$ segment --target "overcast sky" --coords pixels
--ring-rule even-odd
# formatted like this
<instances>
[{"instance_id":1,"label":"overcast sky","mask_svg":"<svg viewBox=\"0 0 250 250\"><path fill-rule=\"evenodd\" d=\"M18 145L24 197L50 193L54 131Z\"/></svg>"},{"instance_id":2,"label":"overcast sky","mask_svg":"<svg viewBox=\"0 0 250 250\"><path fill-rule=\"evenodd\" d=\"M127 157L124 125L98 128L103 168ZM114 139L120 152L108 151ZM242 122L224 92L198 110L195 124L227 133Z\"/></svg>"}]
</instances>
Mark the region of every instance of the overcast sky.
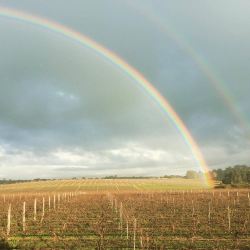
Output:
<instances>
[{"instance_id":1,"label":"overcast sky","mask_svg":"<svg viewBox=\"0 0 250 250\"><path fill-rule=\"evenodd\" d=\"M189 169L200 170L190 149L167 115L163 113L151 97L142 90L135 81L95 52L67 38L31 24L0 16L0 178L34 178L119 175L133 175L158 176L168 174L184 174ZM90 37L118 55L142 73L169 101L182 119L199 146L210 169L237 164L250 164L250 24L250 4L248 0L191 1L145 0L76 0L72 1L60 0L0 0L0 5L50 19L74 29Z\"/></svg>"}]
</instances>

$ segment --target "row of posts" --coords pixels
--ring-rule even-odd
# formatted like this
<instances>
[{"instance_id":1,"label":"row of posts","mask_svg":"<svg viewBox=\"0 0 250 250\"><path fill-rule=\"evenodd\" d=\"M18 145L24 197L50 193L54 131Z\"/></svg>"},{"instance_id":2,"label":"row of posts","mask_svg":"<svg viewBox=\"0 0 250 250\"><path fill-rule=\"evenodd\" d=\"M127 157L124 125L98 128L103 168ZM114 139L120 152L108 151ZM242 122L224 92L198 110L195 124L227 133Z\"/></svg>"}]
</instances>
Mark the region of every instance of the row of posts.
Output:
<instances>
[{"instance_id":1,"label":"row of posts","mask_svg":"<svg viewBox=\"0 0 250 250\"><path fill-rule=\"evenodd\" d=\"M11 228L11 202L8 207L7 222L7 236L11 235L10 234ZM27 231L26 230L26 201L23 202L22 215L22 220L23 232ZM56 207L56 201L57 199L58 208L61 200L61 196L59 193L56 200L56 195L53 196L53 208L55 211ZM34 199L34 203L33 220L36 221L37 221L37 198ZM71 198L76 195L75 193L71 192L69 193L64 193L63 196L64 200L69 201L70 201ZM42 201L42 209L41 222L43 221L45 214L45 199L43 196ZM50 212L51 208L51 198L49 195L48 200L48 209Z\"/></svg>"}]
</instances>

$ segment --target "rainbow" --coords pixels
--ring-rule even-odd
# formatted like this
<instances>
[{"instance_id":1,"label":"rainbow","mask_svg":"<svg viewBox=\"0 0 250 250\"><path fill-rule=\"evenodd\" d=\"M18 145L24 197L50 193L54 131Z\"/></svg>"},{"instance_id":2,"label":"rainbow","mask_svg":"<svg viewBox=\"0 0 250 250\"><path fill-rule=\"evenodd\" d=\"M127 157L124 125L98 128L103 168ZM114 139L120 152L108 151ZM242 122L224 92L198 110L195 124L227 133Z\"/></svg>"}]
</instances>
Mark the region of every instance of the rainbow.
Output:
<instances>
[{"instance_id":1,"label":"rainbow","mask_svg":"<svg viewBox=\"0 0 250 250\"><path fill-rule=\"evenodd\" d=\"M248 133L250 132L250 127L248 119L246 117L237 107L235 99L226 86L222 79L216 74L214 69L205 61L203 57L198 54L186 39L185 39L168 24L162 20L162 18L158 16L153 12L151 8L149 8L144 5L140 5L140 6L131 0L127 0L126 4L134 9L139 13L145 17L154 24L159 30L163 34L165 34L175 41L178 46L188 55L189 55L196 64L202 73L205 75L209 82L216 91L219 96L236 120L241 128Z\"/></svg>"},{"instance_id":2,"label":"rainbow","mask_svg":"<svg viewBox=\"0 0 250 250\"><path fill-rule=\"evenodd\" d=\"M83 45L88 48L93 50L100 55L107 59L133 79L154 99L165 113L167 114L174 124L177 130L180 132L186 143L190 148L193 155L197 163L200 167L204 174L204 179L207 186L210 187L213 185L212 177L211 179L209 172L210 171L200 150L196 142L186 127L182 120L175 111L166 98L164 98L154 86L138 71L114 53L88 37L72 29L60 24L50 20L19 11L3 7L0 7L0 16L26 22L43 28L65 36Z\"/></svg>"}]
</instances>

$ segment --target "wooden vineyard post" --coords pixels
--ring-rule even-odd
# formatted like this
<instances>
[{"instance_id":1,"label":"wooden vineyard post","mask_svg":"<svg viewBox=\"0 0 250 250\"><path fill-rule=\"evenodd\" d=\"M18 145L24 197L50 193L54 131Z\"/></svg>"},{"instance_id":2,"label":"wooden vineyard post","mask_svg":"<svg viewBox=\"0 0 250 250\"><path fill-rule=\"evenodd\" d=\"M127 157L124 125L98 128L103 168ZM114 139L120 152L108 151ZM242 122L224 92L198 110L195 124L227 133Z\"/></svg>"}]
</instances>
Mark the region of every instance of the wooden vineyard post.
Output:
<instances>
[{"instance_id":1,"label":"wooden vineyard post","mask_svg":"<svg viewBox=\"0 0 250 250\"><path fill-rule=\"evenodd\" d=\"M35 197L34 204L34 221L36 221L37 205L37 200Z\"/></svg>"},{"instance_id":2,"label":"wooden vineyard post","mask_svg":"<svg viewBox=\"0 0 250 250\"><path fill-rule=\"evenodd\" d=\"M48 201L48 206L50 212L51 204L50 195Z\"/></svg>"},{"instance_id":3,"label":"wooden vineyard post","mask_svg":"<svg viewBox=\"0 0 250 250\"><path fill-rule=\"evenodd\" d=\"M117 214L117 200L115 198L115 211Z\"/></svg>"},{"instance_id":4,"label":"wooden vineyard post","mask_svg":"<svg viewBox=\"0 0 250 250\"><path fill-rule=\"evenodd\" d=\"M231 227L231 217L230 213L230 209L229 205L227 209L228 221L228 229L230 233Z\"/></svg>"},{"instance_id":5,"label":"wooden vineyard post","mask_svg":"<svg viewBox=\"0 0 250 250\"><path fill-rule=\"evenodd\" d=\"M149 249L149 237L147 232L147 239L146 237L147 241L147 250Z\"/></svg>"},{"instance_id":6,"label":"wooden vineyard post","mask_svg":"<svg viewBox=\"0 0 250 250\"><path fill-rule=\"evenodd\" d=\"M141 248L142 249L144 249L143 244L143 233L141 228L140 242Z\"/></svg>"},{"instance_id":7,"label":"wooden vineyard post","mask_svg":"<svg viewBox=\"0 0 250 250\"><path fill-rule=\"evenodd\" d=\"M54 198L53 202L54 200L53 207L55 211L56 205L56 198L54 193Z\"/></svg>"},{"instance_id":8,"label":"wooden vineyard post","mask_svg":"<svg viewBox=\"0 0 250 250\"><path fill-rule=\"evenodd\" d=\"M134 233L133 238L134 250L136 249L136 232L137 222L135 217L134 222Z\"/></svg>"},{"instance_id":9,"label":"wooden vineyard post","mask_svg":"<svg viewBox=\"0 0 250 250\"><path fill-rule=\"evenodd\" d=\"M45 213L45 200L43 196L42 205L42 216L41 221L43 221Z\"/></svg>"},{"instance_id":10,"label":"wooden vineyard post","mask_svg":"<svg viewBox=\"0 0 250 250\"><path fill-rule=\"evenodd\" d=\"M182 195L182 210L184 210L185 199L184 196L185 192L183 190Z\"/></svg>"},{"instance_id":11,"label":"wooden vineyard post","mask_svg":"<svg viewBox=\"0 0 250 250\"><path fill-rule=\"evenodd\" d=\"M57 195L57 201L58 207L59 209L60 199L60 194Z\"/></svg>"},{"instance_id":12,"label":"wooden vineyard post","mask_svg":"<svg viewBox=\"0 0 250 250\"><path fill-rule=\"evenodd\" d=\"M123 226L122 215L123 217L123 212L122 207L123 209L122 205L122 201L120 204L120 229L122 230Z\"/></svg>"},{"instance_id":13,"label":"wooden vineyard post","mask_svg":"<svg viewBox=\"0 0 250 250\"><path fill-rule=\"evenodd\" d=\"M42 210L43 208L42 213L43 218L45 214L45 200L43 196L43 203Z\"/></svg>"},{"instance_id":14,"label":"wooden vineyard post","mask_svg":"<svg viewBox=\"0 0 250 250\"><path fill-rule=\"evenodd\" d=\"M192 217L194 217L195 210L194 209L194 203L192 199Z\"/></svg>"},{"instance_id":15,"label":"wooden vineyard post","mask_svg":"<svg viewBox=\"0 0 250 250\"><path fill-rule=\"evenodd\" d=\"M248 191L248 203L250 207L250 196Z\"/></svg>"},{"instance_id":16,"label":"wooden vineyard post","mask_svg":"<svg viewBox=\"0 0 250 250\"><path fill-rule=\"evenodd\" d=\"M9 204L8 212L7 219L7 236L9 236L10 232L11 218L11 204Z\"/></svg>"},{"instance_id":17,"label":"wooden vineyard post","mask_svg":"<svg viewBox=\"0 0 250 250\"><path fill-rule=\"evenodd\" d=\"M26 230L26 203L24 200L23 205L23 216L22 220L23 224L23 232L27 231Z\"/></svg>"},{"instance_id":18,"label":"wooden vineyard post","mask_svg":"<svg viewBox=\"0 0 250 250\"><path fill-rule=\"evenodd\" d=\"M208 206L209 204L208 209L208 221L210 225L211 215L211 202L209 202Z\"/></svg>"}]
</instances>

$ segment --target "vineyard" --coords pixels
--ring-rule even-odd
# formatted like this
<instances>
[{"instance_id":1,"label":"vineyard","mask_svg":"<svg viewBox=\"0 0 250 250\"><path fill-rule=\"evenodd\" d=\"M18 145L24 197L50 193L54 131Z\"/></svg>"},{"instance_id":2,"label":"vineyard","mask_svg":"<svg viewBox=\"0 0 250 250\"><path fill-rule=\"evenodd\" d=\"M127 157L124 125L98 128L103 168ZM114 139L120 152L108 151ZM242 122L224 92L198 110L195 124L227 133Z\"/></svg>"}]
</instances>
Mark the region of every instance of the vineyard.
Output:
<instances>
[{"instance_id":1,"label":"vineyard","mask_svg":"<svg viewBox=\"0 0 250 250\"><path fill-rule=\"evenodd\" d=\"M141 180L96 180L73 180L47 181L13 184L0 186L0 231L2 240L0 249L148 249L250 249L250 195L249 190L240 189L222 190L208 190L196 181L155 179Z\"/></svg>"}]
</instances>

